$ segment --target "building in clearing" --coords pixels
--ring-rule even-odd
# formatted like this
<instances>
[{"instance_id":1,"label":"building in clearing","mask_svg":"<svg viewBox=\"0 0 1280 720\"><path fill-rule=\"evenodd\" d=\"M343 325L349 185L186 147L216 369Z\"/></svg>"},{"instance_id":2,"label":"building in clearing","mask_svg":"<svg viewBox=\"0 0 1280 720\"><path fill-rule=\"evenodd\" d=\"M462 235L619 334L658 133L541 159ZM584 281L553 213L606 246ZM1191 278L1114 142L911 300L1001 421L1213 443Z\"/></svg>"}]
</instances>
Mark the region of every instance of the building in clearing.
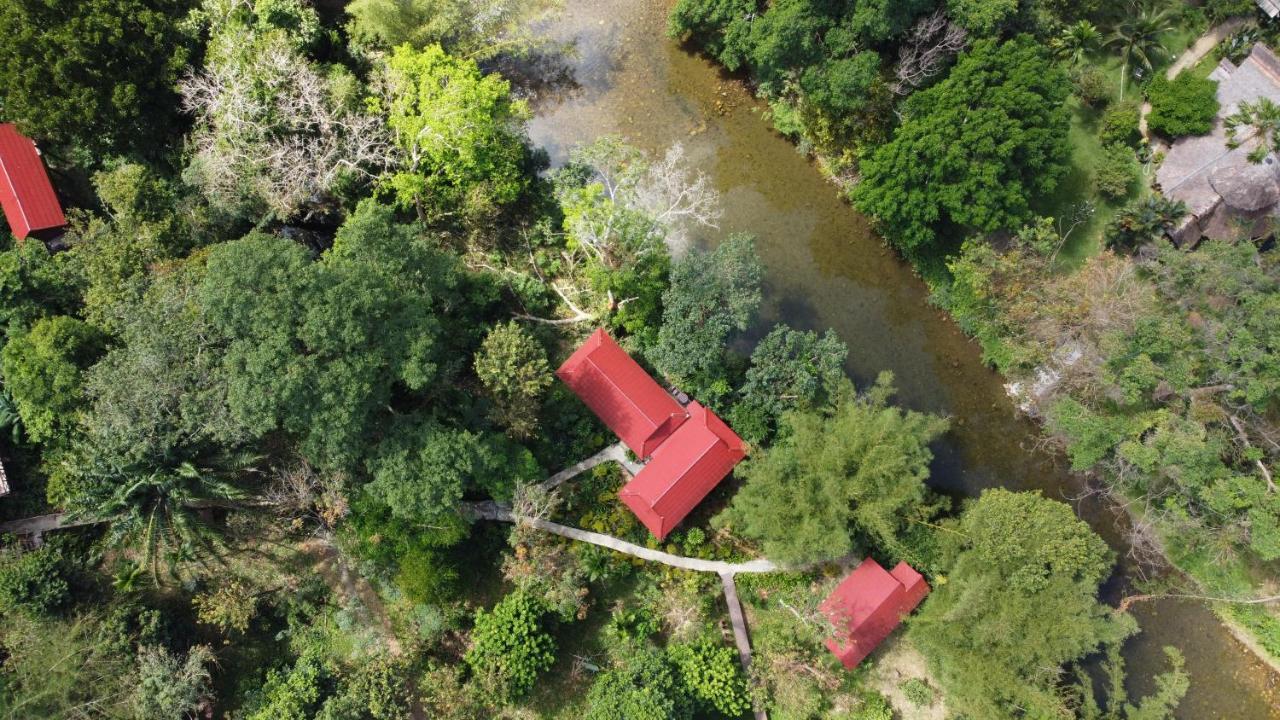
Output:
<instances>
[{"instance_id":1,"label":"building in clearing","mask_svg":"<svg viewBox=\"0 0 1280 720\"><path fill-rule=\"evenodd\" d=\"M854 668L881 643L922 600L931 590L921 575L903 561L891 571L886 571L873 559L867 558L839 584L830 596L820 605L820 609L835 627L835 635L824 642L848 670Z\"/></svg>"},{"instance_id":2,"label":"building in clearing","mask_svg":"<svg viewBox=\"0 0 1280 720\"><path fill-rule=\"evenodd\" d=\"M638 457L650 459L643 469L619 491L620 498L658 539L664 539L745 456L746 448L742 440L713 412L694 401L684 408L600 328L555 372Z\"/></svg>"},{"instance_id":3,"label":"building in clearing","mask_svg":"<svg viewBox=\"0 0 1280 720\"><path fill-rule=\"evenodd\" d=\"M31 236L45 241L56 237L66 225L66 220L43 163L33 141L19 133L13 124L0 124L0 203L13 235L21 241Z\"/></svg>"},{"instance_id":4,"label":"building in clearing","mask_svg":"<svg viewBox=\"0 0 1280 720\"><path fill-rule=\"evenodd\" d=\"M602 329L598 329L556 370L556 375L641 459L649 457L664 440L689 417L685 409L668 393Z\"/></svg>"},{"instance_id":5,"label":"building in clearing","mask_svg":"<svg viewBox=\"0 0 1280 720\"><path fill-rule=\"evenodd\" d=\"M688 406L690 417L664 442L657 448L648 464L619 491L620 498L659 540L664 539L745 456L745 444L718 416L695 401Z\"/></svg>"},{"instance_id":6,"label":"building in clearing","mask_svg":"<svg viewBox=\"0 0 1280 720\"><path fill-rule=\"evenodd\" d=\"M1274 152L1269 152L1257 163L1248 157L1267 140L1246 126L1238 134L1239 146L1232 148L1228 142L1225 119L1236 113L1242 102L1253 102L1265 98L1280 104L1280 59L1262 43L1257 43L1238 67L1224 58L1208 78L1218 82L1216 94L1221 109L1209 134L1178 139L1169 149L1156 174L1157 185L1166 197L1185 202L1188 212L1169 233L1175 243L1184 247L1194 246L1203 237L1225 240L1262 236L1270 232L1280 211L1280 162Z\"/></svg>"}]
</instances>

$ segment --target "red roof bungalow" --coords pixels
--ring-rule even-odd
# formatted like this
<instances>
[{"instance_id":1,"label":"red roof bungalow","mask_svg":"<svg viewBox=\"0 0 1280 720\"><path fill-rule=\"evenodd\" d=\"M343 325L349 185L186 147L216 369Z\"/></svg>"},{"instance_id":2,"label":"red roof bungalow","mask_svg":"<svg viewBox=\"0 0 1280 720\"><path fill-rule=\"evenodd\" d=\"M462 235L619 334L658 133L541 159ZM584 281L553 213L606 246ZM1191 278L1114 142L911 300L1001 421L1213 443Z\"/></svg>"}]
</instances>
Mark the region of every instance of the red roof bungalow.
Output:
<instances>
[{"instance_id":1,"label":"red roof bungalow","mask_svg":"<svg viewBox=\"0 0 1280 720\"><path fill-rule=\"evenodd\" d=\"M648 458L666 438L688 418L688 413L633 359L602 329L598 329L555 373L639 458Z\"/></svg>"},{"instance_id":2,"label":"red roof bungalow","mask_svg":"<svg viewBox=\"0 0 1280 720\"><path fill-rule=\"evenodd\" d=\"M0 204L14 236L20 240L33 236L43 240L54 238L67 223L42 161L33 141L19 133L13 124L0 124Z\"/></svg>"},{"instance_id":3,"label":"red roof bungalow","mask_svg":"<svg viewBox=\"0 0 1280 720\"><path fill-rule=\"evenodd\" d=\"M820 609L836 628L836 636L825 640L826 647L849 669L854 668L883 641L922 600L931 590L921 575L904 562L899 564L889 573L874 560L868 557L839 584L833 593L821 604Z\"/></svg>"},{"instance_id":4,"label":"red roof bungalow","mask_svg":"<svg viewBox=\"0 0 1280 720\"><path fill-rule=\"evenodd\" d=\"M620 490L620 498L655 536L662 540L719 483L745 455L745 443L711 411L693 401L686 410L603 331L598 330L555 372L639 458L652 458L644 468Z\"/></svg>"},{"instance_id":5,"label":"red roof bungalow","mask_svg":"<svg viewBox=\"0 0 1280 720\"><path fill-rule=\"evenodd\" d=\"M621 499L659 540L664 539L745 456L745 444L721 419L695 401L688 406L690 417L655 451L651 461L618 492Z\"/></svg>"}]
</instances>

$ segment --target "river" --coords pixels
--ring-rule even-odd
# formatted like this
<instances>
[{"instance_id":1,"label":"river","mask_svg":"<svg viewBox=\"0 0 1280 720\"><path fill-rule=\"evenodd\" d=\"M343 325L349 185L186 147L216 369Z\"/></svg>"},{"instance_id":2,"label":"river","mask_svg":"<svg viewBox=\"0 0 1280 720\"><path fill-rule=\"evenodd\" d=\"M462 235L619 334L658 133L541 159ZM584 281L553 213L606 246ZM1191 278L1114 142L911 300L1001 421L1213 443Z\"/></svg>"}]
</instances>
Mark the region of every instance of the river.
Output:
<instances>
[{"instance_id":1,"label":"river","mask_svg":"<svg viewBox=\"0 0 1280 720\"><path fill-rule=\"evenodd\" d=\"M903 405L952 416L954 429L937 446L932 484L951 495L972 496L989 487L1042 491L1050 497L1067 499L1079 493L1080 483L1057 456L1037 448L1037 427L1017 414L1003 390L1001 378L981 363L978 350L946 315L928 305L925 285L872 233L866 220L848 205L792 143L772 132L761 114L765 108L740 84L703 58L685 51L665 36L668 0L568 0L562 13L539 29L545 36L570 45L561 65L569 81L532 97L531 138L559 164L574 145L613 133L652 153L661 154L674 143L683 143L689 160L712 178L722 195L724 215L710 242L736 231L753 233L766 268L765 303L759 333L781 319L799 328L834 329L850 348L848 371L855 381L864 385L885 368L894 372ZM1280 679L1231 637L1208 608L1193 602L1162 601L1136 604L1134 611L1144 631L1124 648L1134 693L1149 692L1149 675L1165 666L1161 646L1174 645L1185 654L1193 684L1178 713L1180 718L1280 719ZM1123 555L1123 521L1112 509L1086 502L1076 504L1079 513ZM1104 592L1115 603L1127 590L1129 569L1123 564Z\"/></svg>"}]
</instances>

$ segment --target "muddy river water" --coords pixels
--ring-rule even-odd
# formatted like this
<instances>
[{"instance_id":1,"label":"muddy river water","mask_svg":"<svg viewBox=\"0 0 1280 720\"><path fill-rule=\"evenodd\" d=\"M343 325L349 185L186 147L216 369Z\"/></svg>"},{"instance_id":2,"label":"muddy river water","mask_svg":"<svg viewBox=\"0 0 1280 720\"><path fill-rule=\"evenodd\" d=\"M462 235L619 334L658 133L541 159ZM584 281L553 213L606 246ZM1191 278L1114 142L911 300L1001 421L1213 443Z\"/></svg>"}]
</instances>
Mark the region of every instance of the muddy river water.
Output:
<instances>
[{"instance_id":1,"label":"muddy river water","mask_svg":"<svg viewBox=\"0 0 1280 720\"><path fill-rule=\"evenodd\" d=\"M683 144L688 158L712 179L722 194L724 213L718 230L706 233L709 243L738 230L753 233L767 270L761 329L783 320L801 328L834 328L850 348L848 371L857 383L867 383L885 368L894 372L903 405L951 415L954 428L938 446L933 473L935 487L957 496L972 496L989 487L1041 490L1050 497L1066 499L1079 494L1080 483L1057 456L1037 449L1035 425L1017 416L997 374L982 365L978 351L946 316L927 304L927 288L876 238L863 217L850 207L793 144L771 132L760 105L745 88L704 59L682 49L665 35L668 0L567 0L565 10L539 31L570 46L560 67L568 81L533 97L532 139L560 163L570 148L604 134L618 134L644 150L660 154L677 141ZM1161 646L1174 645L1185 654L1193 685L1178 714L1183 718L1280 719L1280 679L1237 643L1204 605L1163 600L1134 606L1143 631L1125 646L1133 693L1147 692L1149 675L1165 666ZM1122 520L1108 507L1076 502L1079 513L1123 555ZM1130 571L1123 563L1105 592L1112 603L1126 592Z\"/></svg>"}]
</instances>

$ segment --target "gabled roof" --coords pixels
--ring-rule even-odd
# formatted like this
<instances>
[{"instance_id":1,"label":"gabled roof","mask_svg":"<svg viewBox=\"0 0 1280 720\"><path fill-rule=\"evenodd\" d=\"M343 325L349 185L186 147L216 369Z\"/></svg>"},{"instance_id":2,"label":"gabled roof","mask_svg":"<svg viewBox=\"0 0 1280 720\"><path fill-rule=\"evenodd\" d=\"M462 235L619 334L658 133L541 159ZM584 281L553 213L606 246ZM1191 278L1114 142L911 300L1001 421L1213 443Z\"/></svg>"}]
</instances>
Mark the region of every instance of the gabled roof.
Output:
<instances>
[{"instance_id":1,"label":"gabled roof","mask_svg":"<svg viewBox=\"0 0 1280 720\"><path fill-rule=\"evenodd\" d=\"M671 396L602 329L597 329L555 373L638 457L649 457L665 439L688 418L688 414Z\"/></svg>"},{"instance_id":2,"label":"gabled roof","mask_svg":"<svg viewBox=\"0 0 1280 720\"><path fill-rule=\"evenodd\" d=\"M825 641L826 646L848 668L854 668L882 642L923 599L929 593L929 587L921 575L905 563L900 563L889 573L873 559L867 558L841 582L829 597L820 605L820 609L834 625L836 634Z\"/></svg>"},{"instance_id":3,"label":"gabled roof","mask_svg":"<svg viewBox=\"0 0 1280 720\"><path fill-rule=\"evenodd\" d=\"M19 133L13 124L0 124L0 204L14 236L21 240L31 235L65 227L66 220L41 159L32 140Z\"/></svg>"},{"instance_id":4,"label":"gabled roof","mask_svg":"<svg viewBox=\"0 0 1280 720\"><path fill-rule=\"evenodd\" d=\"M689 418L659 447L643 470L620 490L619 497L658 539L664 539L745 456L745 444L716 414L694 401L688 406Z\"/></svg>"}]
</instances>

